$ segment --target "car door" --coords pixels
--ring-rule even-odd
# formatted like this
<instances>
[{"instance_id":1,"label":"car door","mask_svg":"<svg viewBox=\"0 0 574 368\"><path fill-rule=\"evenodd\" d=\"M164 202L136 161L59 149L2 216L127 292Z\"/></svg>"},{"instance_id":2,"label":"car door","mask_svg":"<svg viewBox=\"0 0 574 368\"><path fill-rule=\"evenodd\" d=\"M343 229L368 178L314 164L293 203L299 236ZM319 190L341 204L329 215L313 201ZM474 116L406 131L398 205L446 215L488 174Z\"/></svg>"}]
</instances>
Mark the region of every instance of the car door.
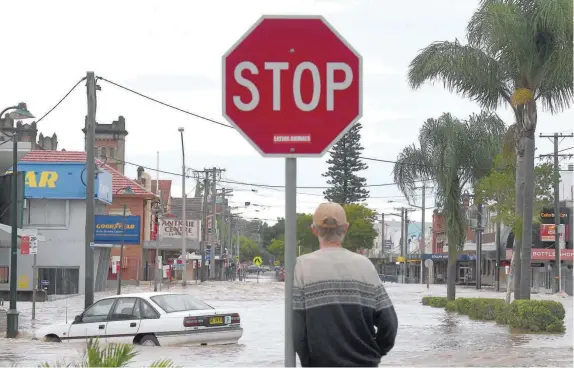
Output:
<instances>
[{"instance_id":1,"label":"car door","mask_svg":"<svg viewBox=\"0 0 574 368\"><path fill-rule=\"evenodd\" d=\"M107 342L124 343L132 343L134 337L138 332L140 325L140 309L139 298L131 297L119 297L109 317L105 332Z\"/></svg>"},{"instance_id":2,"label":"car door","mask_svg":"<svg viewBox=\"0 0 574 368\"><path fill-rule=\"evenodd\" d=\"M116 301L115 297L101 300L93 304L80 315L76 319L70 326L67 339L71 341L77 340L79 341L84 340L87 338L103 338L105 334L108 316L110 313Z\"/></svg>"}]
</instances>

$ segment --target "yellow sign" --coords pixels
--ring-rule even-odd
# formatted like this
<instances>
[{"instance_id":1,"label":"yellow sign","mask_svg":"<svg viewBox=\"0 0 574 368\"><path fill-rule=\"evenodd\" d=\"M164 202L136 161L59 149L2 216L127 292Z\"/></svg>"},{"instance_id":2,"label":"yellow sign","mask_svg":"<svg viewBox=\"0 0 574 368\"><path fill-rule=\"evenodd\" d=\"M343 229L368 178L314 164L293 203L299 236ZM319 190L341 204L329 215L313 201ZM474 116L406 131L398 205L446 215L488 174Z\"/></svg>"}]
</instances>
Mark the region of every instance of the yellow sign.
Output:
<instances>
[{"instance_id":1,"label":"yellow sign","mask_svg":"<svg viewBox=\"0 0 574 368\"><path fill-rule=\"evenodd\" d=\"M28 289L29 287L29 279L28 275L21 275L19 276L18 277L18 289Z\"/></svg>"},{"instance_id":2,"label":"yellow sign","mask_svg":"<svg viewBox=\"0 0 574 368\"><path fill-rule=\"evenodd\" d=\"M397 257L396 258L396 262L399 262L404 263L405 261L405 257L401 256Z\"/></svg>"},{"instance_id":3,"label":"yellow sign","mask_svg":"<svg viewBox=\"0 0 574 368\"><path fill-rule=\"evenodd\" d=\"M31 188L56 188L57 184L56 183L59 177L58 173L53 171L46 171L40 172L28 171L25 175L25 185ZM11 171L7 171L6 173L11 173Z\"/></svg>"},{"instance_id":4,"label":"yellow sign","mask_svg":"<svg viewBox=\"0 0 574 368\"><path fill-rule=\"evenodd\" d=\"M261 257L257 256L255 258L254 256L253 262L255 265L260 266L263 262Z\"/></svg>"},{"instance_id":5,"label":"yellow sign","mask_svg":"<svg viewBox=\"0 0 574 368\"><path fill-rule=\"evenodd\" d=\"M279 266L280 264L280 262L276 260L274 263L275 266Z\"/></svg>"}]
</instances>

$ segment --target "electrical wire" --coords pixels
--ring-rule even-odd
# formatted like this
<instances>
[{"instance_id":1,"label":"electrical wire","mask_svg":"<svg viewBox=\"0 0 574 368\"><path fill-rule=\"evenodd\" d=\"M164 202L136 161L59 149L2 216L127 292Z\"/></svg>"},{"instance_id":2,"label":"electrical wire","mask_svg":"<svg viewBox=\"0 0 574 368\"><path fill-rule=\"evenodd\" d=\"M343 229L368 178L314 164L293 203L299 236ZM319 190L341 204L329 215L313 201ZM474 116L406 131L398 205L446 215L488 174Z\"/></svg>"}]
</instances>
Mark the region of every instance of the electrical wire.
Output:
<instances>
[{"instance_id":1,"label":"electrical wire","mask_svg":"<svg viewBox=\"0 0 574 368\"><path fill-rule=\"evenodd\" d=\"M38 123L48 116L51 112L52 112L69 96L76 88L82 81L86 80L86 77L84 77L74 84L74 85L53 107L40 118L35 122Z\"/></svg>"}]
</instances>

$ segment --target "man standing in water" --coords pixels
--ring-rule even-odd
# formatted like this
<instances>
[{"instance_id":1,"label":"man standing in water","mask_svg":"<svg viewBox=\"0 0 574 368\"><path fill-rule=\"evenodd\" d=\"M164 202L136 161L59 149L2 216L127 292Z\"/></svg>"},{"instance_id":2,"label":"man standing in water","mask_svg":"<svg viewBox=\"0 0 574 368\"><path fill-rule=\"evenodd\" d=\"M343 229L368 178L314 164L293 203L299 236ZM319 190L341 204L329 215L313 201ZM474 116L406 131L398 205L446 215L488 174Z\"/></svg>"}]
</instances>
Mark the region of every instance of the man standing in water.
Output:
<instances>
[{"instance_id":1,"label":"man standing in water","mask_svg":"<svg viewBox=\"0 0 574 368\"><path fill-rule=\"evenodd\" d=\"M313 217L312 231L319 238L320 250L301 256L297 260L295 268L293 298L295 348L303 367L377 367L382 359L394 346L398 323L394 308L373 264L365 257L342 248L342 242L349 226L343 206L335 203L323 203L318 206Z\"/></svg>"}]
</instances>

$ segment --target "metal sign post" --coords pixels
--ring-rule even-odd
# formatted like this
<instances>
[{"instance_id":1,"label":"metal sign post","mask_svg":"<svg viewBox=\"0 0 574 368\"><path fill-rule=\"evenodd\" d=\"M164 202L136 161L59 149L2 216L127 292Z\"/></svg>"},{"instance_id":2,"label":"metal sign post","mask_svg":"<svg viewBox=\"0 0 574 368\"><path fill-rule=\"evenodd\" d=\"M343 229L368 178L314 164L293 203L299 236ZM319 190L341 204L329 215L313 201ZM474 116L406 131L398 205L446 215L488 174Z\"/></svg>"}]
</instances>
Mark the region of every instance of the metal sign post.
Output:
<instances>
[{"instance_id":1,"label":"metal sign post","mask_svg":"<svg viewBox=\"0 0 574 368\"><path fill-rule=\"evenodd\" d=\"M284 258L285 294L285 367L295 367L296 363L293 336L293 314L292 305L294 276L294 271L296 260L297 234L296 194L297 172L297 158L285 158L285 239Z\"/></svg>"},{"instance_id":2,"label":"metal sign post","mask_svg":"<svg viewBox=\"0 0 574 368\"><path fill-rule=\"evenodd\" d=\"M426 259L424 262L424 265L427 269L427 289L429 289L430 280L431 272L433 265L434 261L430 259Z\"/></svg>"},{"instance_id":3,"label":"metal sign post","mask_svg":"<svg viewBox=\"0 0 574 368\"><path fill-rule=\"evenodd\" d=\"M35 320L36 305L37 273L37 259L38 243L38 239L34 236L30 236L30 252L33 256L33 270L32 285L33 289L32 296L32 320Z\"/></svg>"}]
</instances>

